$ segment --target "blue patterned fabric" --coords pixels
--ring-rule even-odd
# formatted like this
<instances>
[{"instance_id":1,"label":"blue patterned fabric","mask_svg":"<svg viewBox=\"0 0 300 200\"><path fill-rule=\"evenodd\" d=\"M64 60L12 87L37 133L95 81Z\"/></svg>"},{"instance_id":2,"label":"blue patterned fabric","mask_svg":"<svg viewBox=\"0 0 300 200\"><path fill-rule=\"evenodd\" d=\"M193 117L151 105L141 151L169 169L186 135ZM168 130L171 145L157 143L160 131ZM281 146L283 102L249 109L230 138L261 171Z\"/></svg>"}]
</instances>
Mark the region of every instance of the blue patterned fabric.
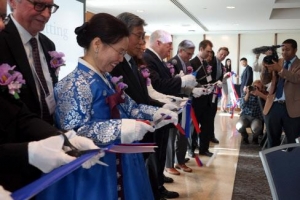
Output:
<instances>
[{"instance_id":1,"label":"blue patterned fabric","mask_svg":"<svg viewBox=\"0 0 300 200\"><path fill-rule=\"evenodd\" d=\"M111 144L120 143L121 119L110 119L110 112L108 104L106 102L106 97L114 93L113 85L110 81L110 75L106 73L105 77L109 85L95 72L86 66L79 62L78 67L71 73L57 84L55 88L55 96L57 105L55 113L56 122L58 127L66 130L73 129L77 131L78 135L84 136L92 139L98 146L105 147ZM38 199L42 200L59 199L64 199L77 200L87 199L91 200L96 199L117 200L117 186L116 155L108 152L102 160L110 166L95 165L89 170L81 168L75 171L47 189L38 195ZM144 160L142 154L122 154L123 181L125 194L125 199L132 200L137 199L152 200L153 196L149 180L146 172ZM137 104L129 97L125 94L125 102L118 106L120 112L121 118L144 119L152 120L153 115L158 108L151 106Z\"/></svg>"}]
</instances>

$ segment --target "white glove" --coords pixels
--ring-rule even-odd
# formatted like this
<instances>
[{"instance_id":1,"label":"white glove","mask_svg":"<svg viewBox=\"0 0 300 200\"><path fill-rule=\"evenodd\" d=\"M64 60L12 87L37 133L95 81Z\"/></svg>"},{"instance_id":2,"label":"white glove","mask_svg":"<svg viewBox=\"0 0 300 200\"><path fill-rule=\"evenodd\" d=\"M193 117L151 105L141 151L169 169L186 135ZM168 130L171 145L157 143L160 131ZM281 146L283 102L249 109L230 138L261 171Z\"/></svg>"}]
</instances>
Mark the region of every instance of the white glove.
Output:
<instances>
[{"instance_id":1,"label":"white glove","mask_svg":"<svg viewBox=\"0 0 300 200\"><path fill-rule=\"evenodd\" d=\"M192 87L192 88L196 86L197 84L197 80L196 82L195 76L194 76L190 74L188 75L184 75L186 76L181 77L182 82L181 86L182 88L187 87Z\"/></svg>"},{"instance_id":2,"label":"white glove","mask_svg":"<svg viewBox=\"0 0 300 200\"><path fill-rule=\"evenodd\" d=\"M4 189L0 184L0 199L3 200L13 200L11 196L9 195L12 194L8 191L4 190Z\"/></svg>"},{"instance_id":3,"label":"white glove","mask_svg":"<svg viewBox=\"0 0 300 200\"><path fill-rule=\"evenodd\" d=\"M60 166L68 163L76 159L76 158L68 155L64 152L62 148L64 141L64 139L62 135L57 135L59 136L53 136L43 140L28 143L28 149L29 163L34 166L36 167L45 173L47 173L56 168Z\"/></svg>"},{"instance_id":4,"label":"white glove","mask_svg":"<svg viewBox=\"0 0 300 200\"><path fill-rule=\"evenodd\" d=\"M153 127L145 122L141 121L138 121L134 119L122 119L121 132L121 143L131 143L134 141L141 140L147 132L154 132L155 130Z\"/></svg>"},{"instance_id":5,"label":"white glove","mask_svg":"<svg viewBox=\"0 0 300 200\"><path fill-rule=\"evenodd\" d=\"M166 97L166 95L158 92L152 87L152 84L148 85L150 86L147 86L148 93L151 98L157 100L161 99L165 99Z\"/></svg>"},{"instance_id":6,"label":"white glove","mask_svg":"<svg viewBox=\"0 0 300 200\"><path fill-rule=\"evenodd\" d=\"M77 158L67 155L62 148L64 143L64 138L61 134L57 136L49 137L49 138L35 142L29 142L28 147L29 163L36 167L45 173L47 173L60 166L69 163ZM70 143L74 146L79 150L100 149L93 142L93 141L85 137L77 136L75 131L71 130L64 134L69 138ZM95 162L91 164L96 164Z\"/></svg>"},{"instance_id":7,"label":"white glove","mask_svg":"<svg viewBox=\"0 0 300 200\"><path fill-rule=\"evenodd\" d=\"M155 124L155 129L157 129L170 123L174 123L176 126L178 122L178 114L169 110L163 108L159 108L155 113L153 117L153 122L158 124ZM158 120L163 118L167 118L162 120L157 123Z\"/></svg>"},{"instance_id":8,"label":"white glove","mask_svg":"<svg viewBox=\"0 0 300 200\"><path fill-rule=\"evenodd\" d=\"M167 103L163 105L162 108L169 109L167 110L173 111L177 111L179 108L176 104L172 103Z\"/></svg>"},{"instance_id":9,"label":"white glove","mask_svg":"<svg viewBox=\"0 0 300 200\"><path fill-rule=\"evenodd\" d=\"M75 131L71 130L64 134L69 138L70 143L79 150L100 149L99 148L99 147L95 145L93 141L85 137L79 136L77 136ZM99 161L99 159L105 155L104 151L101 151L101 152L91 158L82 164L82 167L86 169L88 169L94 165L98 163L99 164L106 165L106 164ZM68 147L64 147L65 152L71 149Z\"/></svg>"},{"instance_id":10,"label":"white glove","mask_svg":"<svg viewBox=\"0 0 300 200\"><path fill-rule=\"evenodd\" d=\"M180 74L176 74L175 77L183 77L185 75L183 71L181 69L179 73Z\"/></svg>"},{"instance_id":11,"label":"white glove","mask_svg":"<svg viewBox=\"0 0 300 200\"><path fill-rule=\"evenodd\" d=\"M207 91L207 89L202 87L198 87L200 88L194 88L192 91L192 95L196 98L197 98L203 95L206 95Z\"/></svg>"},{"instance_id":12,"label":"white glove","mask_svg":"<svg viewBox=\"0 0 300 200\"><path fill-rule=\"evenodd\" d=\"M218 80L215 84L218 86L216 87L222 88L222 81Z\"/></svg>"},{"instance_id":13,"label":"white glove","mask_svg":"<svg viewBox=\"0 0 300 200\"><path fill-rule=\"evenodd\" d=\"M92 140L85 137L79 136L77 136L75 131L71 130L65 133L65 134L68 138L71 144L79 150L84 150L95 149L99 149L99 147L95 145L93 141Z\"/></svg>"},{"instance_id":14,"label":"white glove","mask_svg":"<svg viewBox=\"0 0 300 200\"><path fill-rule=\"evenodd\" d=\"M209 84L206 88L206 94L205 92L206 95L211 94L214 90L215 87L212 83L210 86Z\"/></svg>"},{"instance_id":15,"label":"white glove","mask_svg":"<svg viewBox=\"0 0 300 200\"><path fill-rule=\"evenodd\" d=\"M183 100L184 101L186 100L183 98L170 95L166 95L166 98L170 99L170 101L175 102L180 104Z\"/></svg>"},{"instance_id":16,"label":"white glove","mask_svg":"<svg viewBox=\"0 0 300 200\"><path fill-rule=\"evenodd\" d=\"M102 157L104 157L105 154L104 151L101 151L101 152L91 158L82 164L82 167L86 169L88 169L92 167L94 165L98 163L98 164L108 166L108 165L98 160Z\"/></svg>"}]
</instances>

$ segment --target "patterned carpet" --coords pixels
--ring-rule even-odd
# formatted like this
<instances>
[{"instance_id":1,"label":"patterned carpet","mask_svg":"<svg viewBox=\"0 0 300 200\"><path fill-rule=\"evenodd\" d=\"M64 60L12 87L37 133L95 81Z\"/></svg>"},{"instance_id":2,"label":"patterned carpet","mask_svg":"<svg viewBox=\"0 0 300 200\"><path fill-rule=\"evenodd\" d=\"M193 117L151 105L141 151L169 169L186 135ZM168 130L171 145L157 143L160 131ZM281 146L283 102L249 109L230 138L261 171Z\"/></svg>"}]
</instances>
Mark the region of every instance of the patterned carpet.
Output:
<instances>
[{"instance_id":1,"label":"patterned carpet","mask_svg":"<svg viewBox=\"0 0 300 200\"><path fill-rule=\"evenodd\" d=\"M235 179L233 192L232 196L232 200L272 200L270 189L268 183L262 164L261 160L258 153L261 149L261 147L257 145L251 144L247 145L241 144L237 167L236 175Z\"/></svg>"}]
</instances>

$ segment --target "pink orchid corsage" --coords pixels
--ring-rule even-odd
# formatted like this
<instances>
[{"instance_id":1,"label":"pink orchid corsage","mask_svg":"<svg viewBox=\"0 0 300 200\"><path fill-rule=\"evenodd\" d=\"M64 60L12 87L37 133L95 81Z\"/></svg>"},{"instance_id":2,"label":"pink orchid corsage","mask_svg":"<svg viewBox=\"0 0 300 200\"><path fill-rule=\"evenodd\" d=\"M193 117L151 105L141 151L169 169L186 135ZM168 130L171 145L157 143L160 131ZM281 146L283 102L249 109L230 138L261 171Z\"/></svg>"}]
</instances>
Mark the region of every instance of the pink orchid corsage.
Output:
<instances>
[{"instance_id":1,"label":"pink orchid corsage","mask_svg":"<svg viewBox=\"0 0 300 200\"><path fill-rule=\"evenodd\" d=\"M20 89L25 82L21 73L17 71L13 71L16 66L11 67L11 66L7 64L3 64L1 65L0 66L0 87L1 85L2 89L6 89L6 85L8 89L10 94L11 94L17 99L19 99L20 98L18 94L19 92L20 94Z\"/></svg>"},{"instance_id":2,"label":"pink orchid corsage","mask_svg":"<svg viewBox=\"0 0 300 200\"><path fill-rule=\"evenodd\" d=\"M193 72L193 67L192 66L188 66L186 67L187 71L187 74L192 74Z\"/></svg>"},{"instance_id":3,"label":"pink orchid corsage","mask_svg":"<svg viewBox=\"0 0 300 200\"><path fill-rule=\"evenodd\" d=\"M128 86L128 85L124 83L123 82L123 76L118 76L120 77L112 77L111 80L113 84L114 84L116 88L114 88L118 91L124 90L129 87Z\"/></svg>"},{"instance_id":4,"label":"pink orchid corsage","mask_svg":"<svg viewBox=\"0 0 300 200\"><path fill-rule=\"evenodd\" d=\"M48 52L51 58L50 63L51 67L56 69L56 72L55 73L57 77L61 66L65 66L65 61L62 57L66 56L65 55L64 53L60 52L52 51L50 51Z\"/></svg>"},{"instance_id":5,"label":"pink orchid corsage","mask_svg":"<svg viewBox=\"0 0 300 200\"><path fill-rule=\"evenodd\" d=\"M144 65L141 65L140 67L140 71L142 75L146 80L146 84L148 87L151 83L151 79L149 78L150 76L150 72L148 68Z\"/></svg>"},{"instance_id":6,"label":"pink orchid corsage","mask_svg":"<svg viewBox=\"0 0 300 200\"><path fill-rule=\"evenodd\" d=\"M210 74L212 71L212 66L208 65L206 67L207 74L208 72Z\"/></svg>"},{"instance_id":7,"label":"pink orchid corsage","mask_svg":"<svg viewBox=\"0 0 300 200\"><path fill-rule=\"evenodd\" d=\"M167 67L169 68L171 76L174 76L175 72L174 66L170 63L167 63Z\"/></svg>"}]
</instances>

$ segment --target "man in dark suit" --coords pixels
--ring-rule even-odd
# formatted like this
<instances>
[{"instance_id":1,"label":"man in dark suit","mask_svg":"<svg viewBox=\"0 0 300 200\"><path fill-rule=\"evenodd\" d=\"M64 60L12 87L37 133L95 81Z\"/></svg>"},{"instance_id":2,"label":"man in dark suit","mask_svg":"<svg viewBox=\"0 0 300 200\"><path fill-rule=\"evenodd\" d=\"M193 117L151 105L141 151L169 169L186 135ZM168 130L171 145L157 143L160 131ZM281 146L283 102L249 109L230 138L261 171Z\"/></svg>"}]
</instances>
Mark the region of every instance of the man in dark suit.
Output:
<instances>
[{"instance_id":1,"label":"man in dark suit","mask_svg":"<svg viewBox=\"0 0 300 200\"><path fill-rule=\"evenodd\" d=\"M144 20L137 16L131 13L126 12L116 16L126 24L130 32L129 41L129 45L127 51L127 53L124 57L123 61L116 66L111 73L114 76L123 76L123 82L129 86L125 91L129 96L139 104L144 104L162 107L165 104L160 102L149 97L149 96L145 80L138 71L138 67L135 58L141 54L141 50L144 44L145 36L144 27L146 24ZM149 156L146 160L146 164L153 192L156 199L173 198L178 196L178 193L166 190L163 186L164 182L173 182L173 179L164 176L162 166L161 168L161 163L165 164L166 150L165 145L165 141L168 135L166 128L161 128L152 133L147 133L141 142L155 142L158 147L155 153Z\"/></svg>"},{"instance_id":2,"label":"man in dark suit","mask_svg":"<svg viewBox=\"0 0 300 200\"><path fill-rule=\"evenodd\" d=\"M193 98L192 105L195 111L196 117L201 126L201 132L199 135L200 141L199 154L211 157L214 153L209 152L209 144L212 133L212 127L211 125L213 121L213 106L212 99L213 95L211 93L210 95L202 96L198 98ZM197 71L196 79L199 85L205 85L209 83L213 83L213 78L211 72L212 72L208 64L205 60L209 55L212 50L213 45L211 41L207 40L202 40L199 45L199 52L196 57L190 60L190 62L194 72ZM194 157L194 151L197 145L198 135L195 130L190 140L189 151L189 156Z\"/></svg>"},{"instance_id":3,"label":"man in dark suit","mask_svg":"<svg viewBox=\"0 0 300 200\"><path fill-rule=\"evenodd\" d=\"M241 95L245 92L246 88L246 87L251 85L253 81L253 71L251 67L247 64L247 59L243 57L243 58L240 59L240 62L243 67L245 67L245 68L241 76L241 80L240 93Z\"/></svg>"},{"instance_id":4,"label":"man in dark suit","mask_svg":"<svg viewBox=\"0 0 300 200\"><path fill-rule=\"evenodd\" d=\"M9 17L10 20L5 29L0 34L0 50L1 54L0 63L6 63L12 66L16 65L15 71L16 70L22 73L24 78L26 81L26 87L22 87L20 96L22 100L27 106L33 112L49 123L53 123L52 115L55 106L53 94L53 85L59 80L55 74L55 69L50 67L50 60L51 58L48 52L56 50L53 42L44 35L39 32L43 30L51 15L53 13L58 9L57 5L53 4L53 0L42 0L38 2L24 1L11 1L10 4L13 12ZM35 62L39 59L39 63ZM35 46L33 46L35 41Z\"/></svg>"},{"instance_id":5,"label":"man in dark suit","mask_svg":"<svg viewBox=\"0 0 300 200\"><path fill-rule=\"evenodd\" d=\"M167 155L165 167L167 172L171 174L177 175L181 174L176 169L180 169L186 172L192 172L192 169L185 165L185 155L187 150L187 146L188 142L186 137L184 135L180 134L178 130L172 127L170 130L167 151ZM189 73L187 67L190 66L189 60L194 55L195 46L192 41L188 40L184 40L178 44L178 49L177 54L167 62L170 63L174 66L175 74L184 75ZM183 95L183 97L185 93L190 93L190 91L184 91L184 89L180 89L182 90L176 95ZM176 162L175 167L173 166Z\"/></svg>"},{"instance_id":6,"label":"man in dark suit","mask_svg":"<svg viewBox=\"0 0 300 200\"><path fill-rule=\"evenodd\" d=\"M212 68L212 73L211 73L213 81L212 79L213 84L214 83L218 81L222 82L223 80L224 70L223 72L224 66L222 63L223 60L229 55L229 51L227 47L220 47L215 57L213 57L214 60ZM211 124L212 133L211 136L210 141L214 143L219 143L218 139L215 137L214 128L214 121L216 114L217 110L218 98L216 94L213 94L212 105L213 110L212 111L212 116L213 120Z\"/></svg>"},{"instance_id":7,"label":"man in dark suit","mask_svg":"<svg viewBox=\"0 0 300 200\"><path fill-rule=\"evenodd\" d=\"M7 88L0 91L0 177L0 186L2 185L7 190L14 191L37 179L41 175L41 171L48 172L55 168L74 160L75 158L67 155L61 150L64 142L64 137L60 136L61 132L49 124L42 120L36 115L30 112L26 106L22 101L16 99L9 93ZM75 136L74 131L69 131L66 135L73 138L69 141L73 141L80 146L75 145L80 150L84 150L98 148L91 140L86 138ZM6 1L0 1L0 12L1 16L0 21L0 32L5 28L6 20ZM92 160L89 164L95 164ZM58 141L62 146L57 145ZM73 134L72 136L68 134Z\"/></svg>"},{"instance_id":8,"label":"man in dark suit","mask_svg":"<svg viewBox=\"0 0 300 200\"><path fill-rule=\"evenodd\" d=\"M186 75L182 77L172 77L171 73L169 68L167 68L166 64L163 60L169 55L172 48L172 38L170 34L166 32L161 30L157 30L152 33L149 40L150 44L150 47L146 49L145 53L143 54L143 58L147 65L150 71L150 76L152 85L155 90L161 93L168 95L178 96L178 93L180 93L182 87L194 87L196 83L195 78L191 75ZM166 148L168 137L166 137L164 142L163 142L165 150ZM161 164L162 171L164 169L165 161L166 157ZM163 192L165 189L161 184L160 189ZM165 127L166 131L169 131L169 128Z\"/></svg>"},{"instance_id":9,"label":"man in dark suit","mask_svg":"<svg viewBox=\"0 0 300 200\"><path fill-rule=\"evenodd\" d=\"M41 176L42 171L46 173L59 166L73 161L75 157L68 156L62 149L64 141L64 137L60 135L62 133L53 126L42 120L36 115L30 112L22 101L14 99L13 96L6 91L0 91L0 148L0 184L6 189L10 191L14 191L28 184ZM77 137L75 131L70 131L65 134L76 147L80 150L84 150L98 148L90 139L78 136ZM95 164L93 161L89 164Z\"/></svg>"}]
</instances>

